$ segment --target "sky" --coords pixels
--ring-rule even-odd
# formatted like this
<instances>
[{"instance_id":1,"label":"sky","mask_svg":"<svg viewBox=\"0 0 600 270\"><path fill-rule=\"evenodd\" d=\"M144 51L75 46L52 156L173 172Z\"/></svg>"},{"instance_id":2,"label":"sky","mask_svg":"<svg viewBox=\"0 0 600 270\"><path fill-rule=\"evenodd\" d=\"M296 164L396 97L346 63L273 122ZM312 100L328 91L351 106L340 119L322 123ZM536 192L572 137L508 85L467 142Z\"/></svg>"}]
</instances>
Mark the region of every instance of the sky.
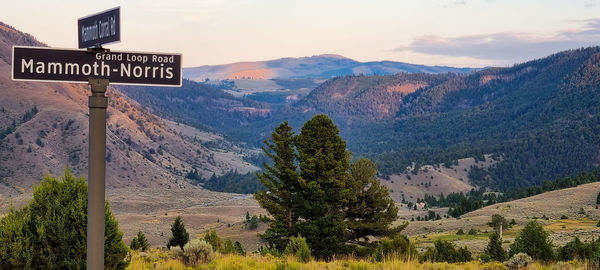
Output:
<instances>
[{"instance_id":1,"label":"sky","mask_svg":"<svg viewBox=\"0 0 600 270\"><path fill-rule=\"evenodd\" d=\"M276 59L284 57L300 57L324 54L338 54L360 61L374 61L391 60L417 64L465 67L507 66L546 56L562 50L600 45L600 0L530 0L411 0L371 0L367 1L341 0L131 0L124 1L41 0L5 0L0 11L0 20L34 36L51 47L77 48L77 19L117 6L121 7L121 42L104 46L116 50L182 53L184 67Z\"/></svg>"}]
</instances>

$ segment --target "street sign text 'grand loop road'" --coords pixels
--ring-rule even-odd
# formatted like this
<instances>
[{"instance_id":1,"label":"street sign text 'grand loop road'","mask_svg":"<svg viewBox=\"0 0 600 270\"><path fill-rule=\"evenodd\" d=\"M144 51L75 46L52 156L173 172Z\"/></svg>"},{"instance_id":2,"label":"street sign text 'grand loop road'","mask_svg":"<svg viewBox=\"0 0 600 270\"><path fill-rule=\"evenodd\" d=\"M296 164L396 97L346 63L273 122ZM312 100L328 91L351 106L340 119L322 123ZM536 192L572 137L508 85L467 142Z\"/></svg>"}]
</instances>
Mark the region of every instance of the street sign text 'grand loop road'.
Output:
<instances>
[{"instance_id":1,"label":"street sign text 'grand loop road'","mask_svg":"<svg viewBox=\"0 0 600 270\"><path fill-rule=\"evenodd\" d=\"M53 48L13 46L12 75L13 80L57 81L66 82L88 83L90 78L99 79L107 79L113 84L153 85L172 86L181 86L182 81L181 62L181 54L148 53L134 52L120 52L116 51L106 52L90 52L86 50L52 49Z\"/></svg>"}]
</instances>

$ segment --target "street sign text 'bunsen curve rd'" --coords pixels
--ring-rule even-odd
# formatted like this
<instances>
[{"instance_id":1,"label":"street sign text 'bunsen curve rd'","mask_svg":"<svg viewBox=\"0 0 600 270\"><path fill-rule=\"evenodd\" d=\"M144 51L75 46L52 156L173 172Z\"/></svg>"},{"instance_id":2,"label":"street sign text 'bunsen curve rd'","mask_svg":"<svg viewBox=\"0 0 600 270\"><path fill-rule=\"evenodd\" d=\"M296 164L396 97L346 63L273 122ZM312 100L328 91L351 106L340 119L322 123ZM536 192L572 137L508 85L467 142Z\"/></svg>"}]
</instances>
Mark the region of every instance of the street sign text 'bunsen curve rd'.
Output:
<instances>
[{"instance_id":1,"label":"street sign text 'bunsen curve rd'","mask_svg":"<svg viewBox=\"0 0 600 270\"><path fill-rule=\"evenodd\" d=\"M92 94L89 98L89 141L87 238L86 269L91 270L104 270L104 264L105 163L106 145L106 112L108 105L108 98L104 95L109 83L116 84L180 87L182 83L182 54L177 54L110 51L100 45L120 41L120 9L119 7L78 19L78 46L85 50L67 49L58 49L42 47L13 46L12 55L12 80L87 83L91 86Z\"/></svg>"}]
</instances>

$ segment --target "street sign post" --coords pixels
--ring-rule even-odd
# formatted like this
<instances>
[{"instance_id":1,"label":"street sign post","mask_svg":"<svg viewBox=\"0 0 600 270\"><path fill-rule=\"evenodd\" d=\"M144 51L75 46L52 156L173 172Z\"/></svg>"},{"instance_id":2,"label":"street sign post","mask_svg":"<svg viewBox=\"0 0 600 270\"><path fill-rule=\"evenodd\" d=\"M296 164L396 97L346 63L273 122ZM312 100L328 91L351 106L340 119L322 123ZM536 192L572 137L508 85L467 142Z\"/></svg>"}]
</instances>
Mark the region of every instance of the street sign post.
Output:
<instances>
[{"instance_id":1,"label":"street sign post","mask_svg":"<svg viewBox=\"0 0 600 270\"><path fill-rule=\"evenodd\" d=\"M78 19L78 42L79 48L99 47L101 45L120 41L120 6L112 9Z\"/></svg>"},{"instance_id":2,"label":"street sign post","mask_svg":"<svg viewBox=\"0 0 600 270\"><path fill-rule=\"evenodd\" d=\"M126 52L109 51L100 45L120 41L120 10L119 7L96 14L78 20L78 48L88 48L84 50L58 49L39 47L13 46L12 57L12 80L87 83L91 86L92 94L89 98L89 143L87 241L86 266L87 270L104 270L105 182L106 126L106 113L108 105L108 99L105 95L109 83L116 84L180 87L182 83L182 65L181 54Z\"/></svg>"},{"instance_id":3,"label":"street sign post","mask_svg":"<svg viewBox=\"0 0 600 270\"><path fill-rule=\"evenodd\" d=\"M108 79L111 84L144 85L181 86L182 81L181 62L181 54L148 53L107 51L55 49L40 47L31 47L13 46L12 73L13 80L74 82L79 83L88 83L90 78L99 79Z\"/></svg>"}]
</instances>

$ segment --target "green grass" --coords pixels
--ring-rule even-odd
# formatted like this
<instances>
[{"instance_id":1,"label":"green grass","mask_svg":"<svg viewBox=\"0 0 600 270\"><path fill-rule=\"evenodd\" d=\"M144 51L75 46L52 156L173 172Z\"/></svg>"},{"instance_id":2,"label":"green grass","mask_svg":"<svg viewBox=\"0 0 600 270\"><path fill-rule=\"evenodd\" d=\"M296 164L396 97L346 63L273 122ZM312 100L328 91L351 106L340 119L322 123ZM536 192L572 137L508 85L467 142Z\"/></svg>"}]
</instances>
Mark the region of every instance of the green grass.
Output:
<instances>
[{"instance_id":1,"label":"green grass","mask_svg":"<svg viewBox=\"0 0 600 270\"><path fill-rule=\"evenodd\" d=\"M589 218L582 218L580 219L574 219L554 220L551 224L544 226L544 230L551 232L557 232L578 231L584 231L596 229L598 228L596 226L598 222Z\"/></svg>"},{"instance_id":2,"label":"green grass","mask_svg":"<svg viewBox=\"0 0 600 270\"><path fill-rule=\"evenodd\" d=\"M476 234L472 235L467 233L470 229L462 229L466 232L464 234L458 235L454 232L448 232L427 234L425 237L421 236L414 237L414 238L410 240L418 245L421 244L432 243L437 240L444 240L453 242L456 241L464 241L481 240L488 241L489 237L493 232L492 228L488 228L487 231L481 231ZM520 226L515 226L511 228L503 231L503 238L513 238L517 236L522 227Z\"/></svg>"}]
</instances>

